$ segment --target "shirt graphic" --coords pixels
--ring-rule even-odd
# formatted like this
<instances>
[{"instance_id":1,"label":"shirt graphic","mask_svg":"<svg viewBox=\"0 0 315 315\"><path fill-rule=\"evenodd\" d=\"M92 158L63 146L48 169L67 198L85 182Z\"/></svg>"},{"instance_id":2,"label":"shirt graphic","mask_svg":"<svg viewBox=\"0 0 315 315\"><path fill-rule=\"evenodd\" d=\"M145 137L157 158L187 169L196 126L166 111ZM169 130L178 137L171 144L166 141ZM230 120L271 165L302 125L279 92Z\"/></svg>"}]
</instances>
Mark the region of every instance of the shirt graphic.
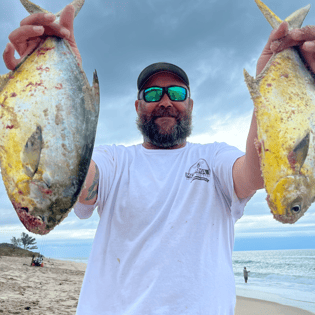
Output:
<instances>
[{"instance_id":1,"label":"shirt graphic","mask_svg":"<svg viewBox=\"0 0 315 315\"><path fill-rule=\"evenodd\" d=\"M185 173L186 180L187 179L191 179L191 182L195 180L203 180L207 182L209 182L208 176L209 178L210 174L210 169L206 161L206 160L201 158L194 164L190 167L189 171Z\"/></svg>"}]
</instances>

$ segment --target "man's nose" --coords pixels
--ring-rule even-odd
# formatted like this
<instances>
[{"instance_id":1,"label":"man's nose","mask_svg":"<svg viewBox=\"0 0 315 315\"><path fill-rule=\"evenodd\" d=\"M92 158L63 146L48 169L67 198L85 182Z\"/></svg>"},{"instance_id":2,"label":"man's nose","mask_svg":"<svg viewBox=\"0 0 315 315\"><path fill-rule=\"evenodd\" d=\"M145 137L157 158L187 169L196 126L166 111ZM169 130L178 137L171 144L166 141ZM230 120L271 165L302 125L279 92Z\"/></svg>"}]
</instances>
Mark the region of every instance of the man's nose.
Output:
<instances>
[{"instance_id":1,"label":"man's nose","mask_svg":"<svg viewBox=\"0 0 315 315\"><path fill-rule=\"evenodd\" d=\"M159 106L162 106L166 108L166 107L170 107L173 106L173 105L170 99L167 94L168 93L165 93L160 101Z\"/></svg>"}]
</instances>

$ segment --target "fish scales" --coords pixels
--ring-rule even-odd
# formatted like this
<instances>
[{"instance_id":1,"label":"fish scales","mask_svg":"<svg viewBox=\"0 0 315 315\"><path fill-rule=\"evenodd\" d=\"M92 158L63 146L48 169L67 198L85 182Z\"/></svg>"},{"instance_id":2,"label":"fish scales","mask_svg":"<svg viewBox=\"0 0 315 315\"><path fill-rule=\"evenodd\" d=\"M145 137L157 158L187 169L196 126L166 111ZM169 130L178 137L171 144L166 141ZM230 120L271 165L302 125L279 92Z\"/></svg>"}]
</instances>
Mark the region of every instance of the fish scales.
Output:
<instances>
[{"instance_id":1,"label":"fish scales","mask_svg":"<svg viewBox=\"0 0 315 315\"><path fill-rule=\"evenodd\" d=\"M257 122L257 130L258 138L255 144L261 161L261 169L267 194L267 201L274 218L283 223L293 223L303 216L315 199L315 148L314 144L315 106L315 91L314 80L311 73L307 69L296 48L289 48L272 56L268 63L260 74L254 79L244 70L245 80L254 103ZM289 29L300 28L305 17L309 10L310 5L295 12L286 19L289 24ZM282 21L264 4L259 0L255 0L257 4L271 25L275 28L279 26Z\"/></svg>"},{"instance_id":2,"label":"fish scales","mask_svg":"<svg viewBox=\"0 0 315 315\"><path fill-rule=\"evenodd\" d=\"M91 159L94 144L99 112L99 85L97 76L95 71L92 88L90 85L82 68L72 51L67 41L56 37L48 37L41 46L21 62L15 70L1 77L0 84L0 126L1 130L0 145L0 156L2 177L8 195L21 221L30 232L41 234L47 234L66 217L77 199L85 179ZM27 0L20 0L31 12L47 12ZM72 3L78 12L84 1L77 0Z\"/></svg>"}]
</instances>

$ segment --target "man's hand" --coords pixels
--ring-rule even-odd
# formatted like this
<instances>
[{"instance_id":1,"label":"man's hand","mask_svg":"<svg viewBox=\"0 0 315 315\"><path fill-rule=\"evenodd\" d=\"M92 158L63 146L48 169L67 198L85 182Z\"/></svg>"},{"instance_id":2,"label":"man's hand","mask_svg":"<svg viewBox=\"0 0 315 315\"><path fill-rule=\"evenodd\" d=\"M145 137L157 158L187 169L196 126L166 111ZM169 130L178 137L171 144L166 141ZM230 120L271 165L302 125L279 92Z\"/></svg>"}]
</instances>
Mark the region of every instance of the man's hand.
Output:
<instances>
[{"instance_id":1,"label":"man's hand","mask_svg":"<svg viewBox=\"0 0 315 315\"><path fill-rule=\"evenodd\" d=\"M277 53L289 47L298 46L300 52L311 71L315 74L315 26L307 26L300 29L294 29L290 31L288 29L288 22L282 22L279 27L279 28L272 31L268 41L257 63L256 72L257 76L263 69L273 54L273 53Z\"/></svg>"},{"instance_id":2,"label":"man's hand","mask_svg":"<svg viewBox=\"0 0 315 315\"><path fill-rule=\"evenodd\" d=\"M33 51L49 36L55 36L65 38L69 43L80 64L82 63L81 57L75 41L73 29L74 14L75 10L72 5L67 5L61 14L59 24L55 23L54 22L56 18L53 14L38 13L30 15L21 21L20 27L13 31L9 36L10 43L8 43L3 53L3 57L6 67L10 70L14 70L24 57L31 53ZM15 49L21 57L17 60L14 56Z\"/></svg>"}]
</instances>

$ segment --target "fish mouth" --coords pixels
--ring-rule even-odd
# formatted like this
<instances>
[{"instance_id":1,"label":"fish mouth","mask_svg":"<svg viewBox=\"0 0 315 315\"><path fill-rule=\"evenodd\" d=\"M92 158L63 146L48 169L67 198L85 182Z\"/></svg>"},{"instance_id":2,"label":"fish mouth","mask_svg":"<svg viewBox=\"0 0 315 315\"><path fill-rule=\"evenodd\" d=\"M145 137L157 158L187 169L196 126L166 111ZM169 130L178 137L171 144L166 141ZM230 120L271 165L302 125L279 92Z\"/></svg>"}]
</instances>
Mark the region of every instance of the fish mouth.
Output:
<instances>
[{"instance_id":1,"label":"fish mouth","mask_svg":"<svg viewBox=\"0 0 315 315\"><path fill-rule=\"evenodd\" d=\"M15 209L20 220L27 230L33 233L44 235L48 233L49 233L50 229L47 229L47 225L46 224L42 218L38 216L36 217L30 214L29 208L17 203L13 201L12 203Z\"/></svg>"},{"instance_id":2,"label":"fish mouth","mask_svg":"<svg viewBox=\"0 0 315 315\"><path fill-rule=\"evenodd\" d=\"M278 221L282 223L287 223L291 224L295 223L298 219L299 217L295 215L290 216L284 215L279 215L273 214L274 218Z\"/></svg>"}]
</instances>

